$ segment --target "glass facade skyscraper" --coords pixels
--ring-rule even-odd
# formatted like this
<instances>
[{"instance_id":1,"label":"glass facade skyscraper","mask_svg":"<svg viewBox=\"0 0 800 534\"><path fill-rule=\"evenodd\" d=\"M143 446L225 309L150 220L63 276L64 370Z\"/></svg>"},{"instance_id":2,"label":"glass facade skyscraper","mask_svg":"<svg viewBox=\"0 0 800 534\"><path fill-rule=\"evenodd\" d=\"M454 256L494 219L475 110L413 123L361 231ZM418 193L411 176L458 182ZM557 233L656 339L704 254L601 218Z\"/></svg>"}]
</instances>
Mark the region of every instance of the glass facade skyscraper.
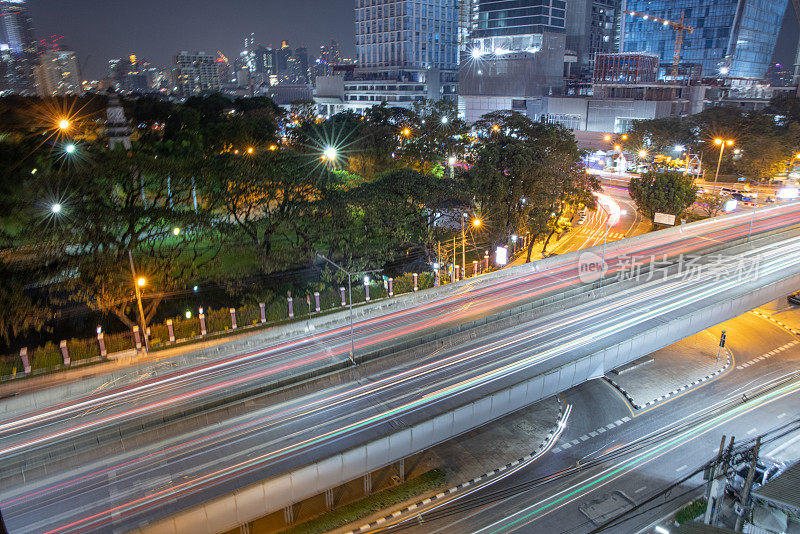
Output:
<instances>
[{"instance_id":1,"label":"glass facade skyscraper","mask_svg":"<svg viewBox=\"0 0 800 534\"><path fill-rule=\"evenodd\" d=\"M359 69L399 70L436 68L442 70L457 70L458 20L459 16L457 0L356 0L355 18L356 22L356 46Z\"/></svg>"},{"instance_id":2,"label":"glass facade skyscraper","mask_svg":"<svg viewBox=\"0 0 800 534\"><path fill-rule=\"evenodd\" d=\"M771 59L787 5L787 0L628 0L622 4L624 9L676 21L684 14L686 24L694 28L693 34L685 33L681 56L681 63L695 63L701 65L703 77L724 77L734 80L757 80L764 79ZM651 20L625 15L622 27L624 52L650 52L658 55L662 62L672 62L676 33Z\"/></svg>"},{"instance_id":3,"label":"glass facade skyscraper","mask_svg":"<svg viewBox=\"0 0 800 534\"><path fill-rule=\"evenodd\" d=\"M8 59L7 68L3 69L0 85L0 91L7 91L25 94L35 94L34 68L37 62L38 43L35 39L31 20L24 0L0 0L0 50Z\"/></svg>"}]
</instances>

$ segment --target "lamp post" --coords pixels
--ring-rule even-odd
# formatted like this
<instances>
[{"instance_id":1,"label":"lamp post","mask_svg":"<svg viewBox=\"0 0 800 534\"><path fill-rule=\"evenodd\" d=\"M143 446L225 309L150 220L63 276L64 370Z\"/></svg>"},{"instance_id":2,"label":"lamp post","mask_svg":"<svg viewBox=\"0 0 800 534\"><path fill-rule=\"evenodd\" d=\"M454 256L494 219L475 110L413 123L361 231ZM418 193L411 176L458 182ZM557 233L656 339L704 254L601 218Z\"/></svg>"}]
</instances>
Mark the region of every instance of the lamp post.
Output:
<instances>
[{"instance_id":1,"label":"lamp post","mask_svg":"<svg viewBox=\"0 0 800 534\"><path fill-rule=\"evenodd\" d=\"M449 168L450 172L450 179L453 180L454 178L454 166L456 162L456 157L451 155L448 159Z\"/></svg>"},{"instance_id":2,"label":"lamp post","mask_svg":"<svg viewBox=\"0 0 800 534\"><path fill-rule=\"evenodd\" d=\"M464 220L468 217L468 213L463 213L461 224L462 250L462 262L461 277L464 278L466 277L466 273L465 246L466 241L465 236L465 229ZM479 217L472 220L472 227L478 228L482 225L482 221Z\"/></svg>"},{"instance_id":3,"label":"lamp post","mask_svg":"<svg viewBox=\"0 0 800 534\"><path fill-rule=\"evenodd\" d=\"M617 144L618 145L614 145L614 150L618 153L617 166L618 168L622 161L622 152L621 145ZM618 171L621 172L623 171Z\"/></svg>"},{"instance_id":4,"label":"lamp post","mask_svg":"<svg viewBox=\"0 0 800 534\"><path fill-rule=\"evenodd\" d=\"M318 257L329 263L339 270L347 274L348 280L349 311L351 347L350 349L349 358L352 364L356 365L355 359L354 342L353 314L352 311L352 289L351 282L352 274L324 256L320 254L317 254Z\"/></svg>"},{"instance_id":5,"label":"lamp post","mask_svg":"<svg viewBox=\"0 0 800 534\"><path fill-rule=\"evenodd\" d=\"M139 318L139 325L144 341L145 350L148 354L150 351L149 338L146 327L140 288L144 287L146 284L146 279L142 277L137 277L131 251L129 248L128 253L134 286Z\"/></svg>"},{"instance_id":6,"label":"lamp post","mask_svg":"<svg viewBox=\"0 0 800 534\"><path fill-rule=\"evenodd\" d=\"M753 209L749 226L748 235L748 243L751 237L753 226L756 210L758 202L758 198L760 190L760 185L762 185L762 181L757 181L757 187L755 196L753 204Z\"/></svg>"},{"instance_id":7,"label":"lamp post","mask_svg":"<svg viewBox=\"0 0 800 534\"><path fill-rule=\"evenodd\" d=\"M714 143L720 147L720 154L718 160L718 164L716 169L714 185L716 189L723 153L725 146L732 146L734 143L734 141L730 139L715 138Z\"/></svg>"}]
</instances>

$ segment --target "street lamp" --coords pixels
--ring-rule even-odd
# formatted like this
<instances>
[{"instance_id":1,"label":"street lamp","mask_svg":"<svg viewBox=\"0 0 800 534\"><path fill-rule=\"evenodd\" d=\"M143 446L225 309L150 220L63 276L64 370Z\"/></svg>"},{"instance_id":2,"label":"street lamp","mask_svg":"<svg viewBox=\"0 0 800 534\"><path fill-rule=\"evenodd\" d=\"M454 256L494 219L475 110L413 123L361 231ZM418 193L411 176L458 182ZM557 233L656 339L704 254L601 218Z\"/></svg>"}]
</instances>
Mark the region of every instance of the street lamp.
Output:
<instances>
[{"instance_id":1,"label":"street lamp","mask_svg":"<svg viewBox=\"0 0 800 534\"><path fill-rule=\"evenodd\" d=\"M70 124L69 120L65 119L63 119L59 121L58 126L62 131L65 130L69 129L70 125Z\"/></svg>"},{"instance_id":2,"label":"street lamp","mask_svg":"<svg viewBox=\"0 0 800 534\"><path fill-rule=\"evenodd\" d=\"M62 207L60 203L55 203L51 205L51 211L53 214L57 214L61 212Z\"/></svg>"},{"instance_id":3,"label":"street lamp","mask_svg":"<svg viewBox=\"0 0 800 534\"><path fill-rule=\"evenodd\" d=\"M139 327L144 340L145 349L149 354L150 350L149 339L146 328L144 310L143 312L142 298L140 289L146 285L146 279L143 277L137 277L131 251L129 248L128 254L131 271L134 284L135 296L137 301L137 305L139 318Z\"/></svg>"},{"instance_id":4,"label":"street lamp","mask_svg":"<svg viewBox=\"0 0 800 534\"><path fill-rule=\"evenodd\" d=\"M714 143L720 147L720 153L716 170L715 177L714 185L716 188L722 158L725 146L732 146L734 143L734 141L730 139L715 138Z\"/></svg>"},{"instance_id":5,"label":"street lamp","mask_svg":"<svg viewBox=\"0 0 800 534\"><path fill-rule=\"evenodd\" d=\"M441 117L441 123L443 124L447 124L449 120L447 116L445 115Z\"/></svg>"},{"instance_id":6,"label":"street lamp","mask_svg":"<svg viewBox=\"0 0 800 534\"><path fill-rule=\"evenodd\" d=\"M336 159L338 153L336 149L334 147L330 146L326 146L323 151L323 159L331 160L331 161Z\"/></svg>"},{"instance_id":7,"label":"street lamp","mask_svg":"<svg viewBox=\"0 0 800 534\"><path fill-rule=\"evenodd\" d=\"M68 154L72 154L76 151L76 147L74 144L70 143L71 144L66 145L65 150Z\"/></svg>"},{"instance_id":8,"label":"street lamp","mask_svg":"<svg viewBox=\"0 0 800 534\"><path fill-rule=\"evenodd\" d=\"M405 137L406 137L410 136L411 132L409 128L403 128L401 132L401 134Z\"/></svg>"},{"instance_id":9,"label":"street lamp","mask_svg":"<svg viewBox=\"0 0 800 534\"><path fill-rule=\"evenodd\" d=\"M348 280L349 311L351 347L349 357L352 364L356 365L355 359L354 342L353 316L352 311L352 273L344 269L334 262L330 260L321 254L317 254L318 257L329 263L339 270L347 274Z\"/></svg>"},{"instance_id":10,"label":"street lamp","mask_svg":"<svg viewBox=\"0 0 800 534\"><path fill-rule=\"evenodd\" d=\"M617 167L619 167L622 162L622 158L621 145L617 144L613 147L618 154Z\"/></svg>"}]
</instances>

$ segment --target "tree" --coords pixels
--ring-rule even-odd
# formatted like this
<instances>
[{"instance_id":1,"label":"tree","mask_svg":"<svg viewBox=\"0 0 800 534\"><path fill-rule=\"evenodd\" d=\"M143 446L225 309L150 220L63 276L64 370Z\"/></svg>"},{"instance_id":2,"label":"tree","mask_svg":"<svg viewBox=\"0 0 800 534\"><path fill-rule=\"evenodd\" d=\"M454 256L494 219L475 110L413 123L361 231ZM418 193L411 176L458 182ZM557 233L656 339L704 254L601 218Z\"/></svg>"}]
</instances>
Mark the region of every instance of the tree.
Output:
<instances>
[{"instance_id":1,"label":"tree","mask_svg":"<svg viewBox=\"0 0 800 534\"><path fill-rule=\"evenodd\" d=\"M87 156L89 163L37 174L36 195L55 194L61 199L61 210L36 219L26 230L25 239L36 244L29 252L39 265L39 278L50 290L53 303L77 302L99 311L112 313L129 328L135 324L132 318L133 281L128 258L129 252L133 254L138 275L146 278L147 307L145 320L150 322L165 294L176 289L181 289L201 271L205 262L214 255L214 248L203 238L210 225L210 215L202 209L196 213L192 208L190 176L181 162L166 157L154 158L146 153L104 150ZM28 209L44 211L32 204Z\"/></svg>"},{"instance_id":2,"label":"tree","mask_svg":"<svg viewBox=\"0 0 800 534\"><path fill-rule=\"evenodd\" d=\"M631 178L628 189L632 199L636 202L639 211L653 220L655 213L678 215L694 203L697 193L697 188L692 185L692 179L676 171L649 171L637 177Z\"/></svg>"},{"instance_id":3,"label":"tree","mask_svg":"<svg viewBox=\"0 0 800 534\"><path fill-rule=\"evenodd\" d=\"M715 192L705 192L697 197L697 203L703 213L708 217L714 217L720 214L724 207L725 206L726 198Z\"/></svg>"},{"instance_id":4,"label":"tree","mask_svg":"<svg viewBox=\"0 0 800 534\"><path fill-rule=\"evenodd\" d=\"M209 181L216 180L215 197L236 232L242 232L258 257L262 275L284 266L273 261L273 249L276 237L281 233L290 232L305 210L310 210L312 201L320 196L320 186L330 175L317 158L280 151L270 151L251 156L226 153L213 157L203 171Z\"/></svg>"},{"instance_id":5,"label":"tree","mask_svg":"<svg viewBox=\"0 0 800 534\"><path fill-rule=\"evenodd\" d=\"M597 177L586 175L581 166L582 155L571 133L560 126L541 122L535 122L516 112L501 111L488 114L475 123L475 128L483 137L483 143L479 146L473 168L467 173L478 208L488 221L487 226L494 242L505 242L509 235L523 231L528 232L532 237L527 257L529 262L534 244L552 234L557 228L556 223L567 210L579 204L594 205L592 192L599 189Z\"/></svg>"}]
</instances>

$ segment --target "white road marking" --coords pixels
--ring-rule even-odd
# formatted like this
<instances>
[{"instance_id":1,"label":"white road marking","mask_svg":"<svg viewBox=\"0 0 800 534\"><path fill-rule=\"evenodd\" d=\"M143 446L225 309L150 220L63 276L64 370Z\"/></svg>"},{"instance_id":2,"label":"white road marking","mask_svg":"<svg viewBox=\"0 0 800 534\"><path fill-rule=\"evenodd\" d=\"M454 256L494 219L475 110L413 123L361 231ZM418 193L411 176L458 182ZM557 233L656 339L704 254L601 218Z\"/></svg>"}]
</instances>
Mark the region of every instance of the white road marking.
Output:
<instances>
[{"instance_id":1,"label":"white road marking","mask_svg":"<svg viewBox=\"0 0 800 534\"><path fill-rule=\"evenodd\" d=\"M643 492L645 489L646 491L646 486L643 486L633 492L636 494Z\"/></svg>"},{"instance_id":2,"label":"white road marking","mask_svg":"<svg viewBox=\"0 0 800 534\"><path fill-rule=\"evenodd\" d=\"M688 468L688 465L683 465L675 470L677 471L675 472L680 472Z\"/></svg>"},{"instance_id":3,"label":"white road marking","mask_svg":"<svg viewBox=\"0 0 800 534\"><path fill-rule=\"evenodd\" d=\"M787 414L785 412L780 414L776 417L779 419L780 419L784 418Z\"/></svg>"},{"instance_id":4,"label":"white road marking","mask_svg":"<svg viewBox=\"0 0 800 534\"><path fill-rule=\"evenodd\" d=\"M747 430L747 435L750 435L758 431L757 430L756 428L755 428L753 428L748 431Z\"/></svg>"}]
</instances>

